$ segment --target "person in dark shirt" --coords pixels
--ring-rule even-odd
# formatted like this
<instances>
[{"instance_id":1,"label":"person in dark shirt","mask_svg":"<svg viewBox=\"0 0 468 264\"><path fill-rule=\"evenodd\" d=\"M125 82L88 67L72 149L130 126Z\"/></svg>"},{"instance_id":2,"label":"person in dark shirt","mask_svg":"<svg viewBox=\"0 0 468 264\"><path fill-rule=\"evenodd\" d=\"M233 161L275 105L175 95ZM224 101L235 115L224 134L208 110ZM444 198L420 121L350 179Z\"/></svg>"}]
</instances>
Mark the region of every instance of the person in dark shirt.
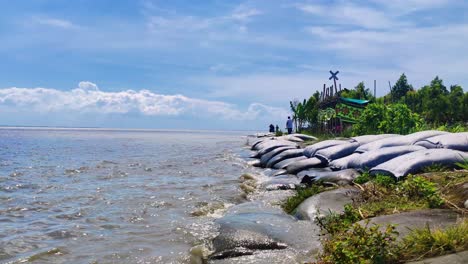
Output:
<instances>
[{"instance_id":1,"label":"person in dark shirt","mask_svg":"<svg viewBox=\"0 0 468 264\"><path fill-rule=\"evenodd\" d=\"M293 126L293 122L291 118L290 117L289 115L288 118L288 119L286 123L286 127L288 131L288 134L292 134Z\"/></svg>"},{"instance_id":2,"label":"person in dark shirt","mask_svg":"<svg viewBox=\"0 0 468 264\"><path fill-rule=\"evenodd\" d=\"M270 124L269 127L269 131L270 133L274 133L275 131L274 125L272 124Z\"/></svg>"}]
</instances>

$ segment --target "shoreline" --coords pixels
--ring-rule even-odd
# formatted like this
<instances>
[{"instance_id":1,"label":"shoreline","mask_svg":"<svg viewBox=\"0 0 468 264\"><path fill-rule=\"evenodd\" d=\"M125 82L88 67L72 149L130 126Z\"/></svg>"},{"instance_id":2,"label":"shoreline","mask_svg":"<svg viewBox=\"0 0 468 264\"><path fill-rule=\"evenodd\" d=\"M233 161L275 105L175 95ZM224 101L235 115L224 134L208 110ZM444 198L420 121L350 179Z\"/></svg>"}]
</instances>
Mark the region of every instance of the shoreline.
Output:
<instances>
[{"instance_id":1,"label":"shoreline","mask_svg":"<svg viewBox=\"0 0 468 264\"><path fill-rule=\"evenodd\" d=\"M375 177L366 183L355 183L356 176L349 182L332 182L325 184L333 187L323 188L303 197L298 197L307 187L297 179L297 175L285 174L275 176L275 169L258 169L258 175L246 174L240 177L239 187L245 194L246 202L228 208L222 218L215 221L220 225L220 234L212 241L211 252L205 252L204 259L211 263L301 263L313 261L323 263L326 250L334 240L334 234L325 230L331 223L316 222L320 219L336 224L346 221L347 206L354 203L355 199L368 191L369 186L380 186L375 181ZM466 209L460 209L456 212L457 205L452 206L450 201L445 200L446 209L412 208L401 211L395 210L390 214L382 214L369 217L364 215L358 207L360 216L352 223L359 223L369 229L368 224L363 220L368 219L383 226L389 224L397 223L397 228L403 235L409 235L401 230L409 226L404 221L386 220L385 217L397 216L416 223L410 226L417 229L422 228L428 223L425 218L435 221L430 228L445 228L466 222ZM284 209L285 205L293 199L303 199L297 203L296 207L287 214ZM345 228L341 227L340 235L357 227L348 224ZM462 183L466 183L467 171L453 171L462 175ZM314 182L311 187L323 186L323 182ZM400 241L402 237L397 235L390 238L396 241ZM438 210L444 210L441 215L431 215ZM308 145L301 142L295 142L303 148ZM280 228L271 228L268 223L275 225ZM448 255L449 250L438 255ZM239 232L245 234L239 238ZM255 240L258 236L263 237L259 240ZM467 254L459 253L462 257ZM233 230L238 233L234 236ZM289 229L285 234L284 229ZM444 172L435 172L441 174Z\"/></svg>"}]
</instances>

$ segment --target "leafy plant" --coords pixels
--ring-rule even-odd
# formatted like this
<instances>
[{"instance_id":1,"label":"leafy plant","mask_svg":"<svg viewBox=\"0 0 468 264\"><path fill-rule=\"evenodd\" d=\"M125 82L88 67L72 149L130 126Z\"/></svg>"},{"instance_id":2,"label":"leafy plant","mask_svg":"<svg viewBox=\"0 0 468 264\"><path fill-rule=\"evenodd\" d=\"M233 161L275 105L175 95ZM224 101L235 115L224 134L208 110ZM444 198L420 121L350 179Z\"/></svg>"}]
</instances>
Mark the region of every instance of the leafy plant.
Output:
<instances>
[{"instance_id":1,"label":"leafy plant","mask_svg":"<svg viewBox=\"0 0 468 264\"><path fill-rule=\"evenodd\" d=\"M338 233L346 231L351 225L358 221L362 219L359 213L351 204L344 205L344 213L340 214L334 212L330 212L329 214L324 217L317 217L316 220L317 224L330 235L334 235Z\"/></svg>"},{"instance_id":2,"label":"leafy plant","mask_svg":"<svg viewBox=\"0 0 468 264\"><path fill-rule=\"evenodd\" d=\"M364 172L360 175L354 179L354 182L359 184L363 184L367 182L371 179L370 175L368 171L367 171L365 172Z\"/></svg>"},{"instance_id":3,"label":"leafy plant","mask_svg":"<svg viewBox=\"0 0 468 264\"><path fill-rule=\"evenodd\" d=\"M298 188L296 194L293 196L288 198L285 203L282 204L282 207L286 213L292 213L300 203L301 203L306 199L313 195L317 194L326 190L331 190L331 188L327 188L323 186L319 185L312 185L311 187L303 188Z\"/></svg>"},{"instance_id":4,"label":"leafy plant","mask_svg":"<svg viewBox=\"0 0 468 264\"><path fill-rule=\"evenodd\" d=\"M374 180L377 184L385 187L389 187L395 184L396 184L396 180L393 177L384 175L376 175Z\"/></svg>"},{"instance_id":5,"label":"leafy plant","mask_svg":"<svg viewBox=\"0 0 468 264\"><path fill-rule=\"evenodd\" d=\"M398 248L396 245L396 238L398 234L393 225L388 225L384 231L380 231L380 225L373 225L369 227L368 221L365 226L355 223L350 230L341 234L333 236L332 238L325 241L323 249L323 253L320 258L323 262L328 263L344 264L355 263L391 263L398 257Z\"/></svg>"},{"instance_id":6,"label":"leafy plant","mask_svg":"<svg viewBox=\"0 0 468 264\"><path fill-rule=\"evenodd\" d=\"M440 206L444 203L443 199L439 196L437 192L437 188L435 184L420 176L409 176L401 185L401 192L408 196L418 198L422 198L428 202L430 208L435 208Z\"/></svg>"},{"instance_id":7,"label":"leafy plant","mask_svg":"<svg viewBox=\"0 0 468 264\"><path fill-rule=\"evenodd\" d=\"M407 259L436 256L449 252L454 252L468 249L468 221L466 218L457 224L444 229L439 228L432 230L427 226L426 228L413 230L409 235L404 238L401 247L402 258Z\"/></svg>"}]
</instances>

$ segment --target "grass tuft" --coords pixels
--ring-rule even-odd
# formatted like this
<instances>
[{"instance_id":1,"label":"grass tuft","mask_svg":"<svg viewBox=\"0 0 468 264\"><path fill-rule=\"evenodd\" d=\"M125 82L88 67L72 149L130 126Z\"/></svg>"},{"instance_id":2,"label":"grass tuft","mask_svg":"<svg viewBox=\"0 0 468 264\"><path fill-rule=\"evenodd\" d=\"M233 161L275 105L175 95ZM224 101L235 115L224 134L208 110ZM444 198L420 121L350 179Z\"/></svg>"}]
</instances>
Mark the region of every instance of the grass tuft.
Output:
<instances>
[{"instance_id":1,"label":"grass tuft","mask_svg":"<svg viewBox=\"0 0 468 264\"><path fill-rule=\"evenodd\" d=\"M311 187L303 188L298 188L296 194L293 196L288 198L282 205L283 210L288 213L291 214L303 201L312 196L327 190L330 190L334 188L327 188L323 186L319 185L312 185Z\"/></svg>"}]
</instances>

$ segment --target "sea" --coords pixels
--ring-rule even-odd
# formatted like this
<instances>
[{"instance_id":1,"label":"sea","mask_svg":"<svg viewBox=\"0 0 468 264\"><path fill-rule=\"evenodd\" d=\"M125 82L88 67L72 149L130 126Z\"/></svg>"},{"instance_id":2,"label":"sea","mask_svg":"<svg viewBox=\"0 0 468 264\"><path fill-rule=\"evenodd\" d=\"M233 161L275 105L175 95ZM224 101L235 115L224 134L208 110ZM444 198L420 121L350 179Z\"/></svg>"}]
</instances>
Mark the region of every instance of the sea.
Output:
<instances>
[{"instance_id":1,"label":"sea","mask_svg":"<svg viewBox=\"0 0 468 264\"><path fill-rule=\"evenodd\" d=\"M244 201L239 187L239 177L251 170L246 161L248 154L246 132L137 130L49 128L0 128L0 263L190 263L193 259L193 249L207 244L218 233L214 219L221 217L226 209Z\"/></svg>"}]
</instances>

